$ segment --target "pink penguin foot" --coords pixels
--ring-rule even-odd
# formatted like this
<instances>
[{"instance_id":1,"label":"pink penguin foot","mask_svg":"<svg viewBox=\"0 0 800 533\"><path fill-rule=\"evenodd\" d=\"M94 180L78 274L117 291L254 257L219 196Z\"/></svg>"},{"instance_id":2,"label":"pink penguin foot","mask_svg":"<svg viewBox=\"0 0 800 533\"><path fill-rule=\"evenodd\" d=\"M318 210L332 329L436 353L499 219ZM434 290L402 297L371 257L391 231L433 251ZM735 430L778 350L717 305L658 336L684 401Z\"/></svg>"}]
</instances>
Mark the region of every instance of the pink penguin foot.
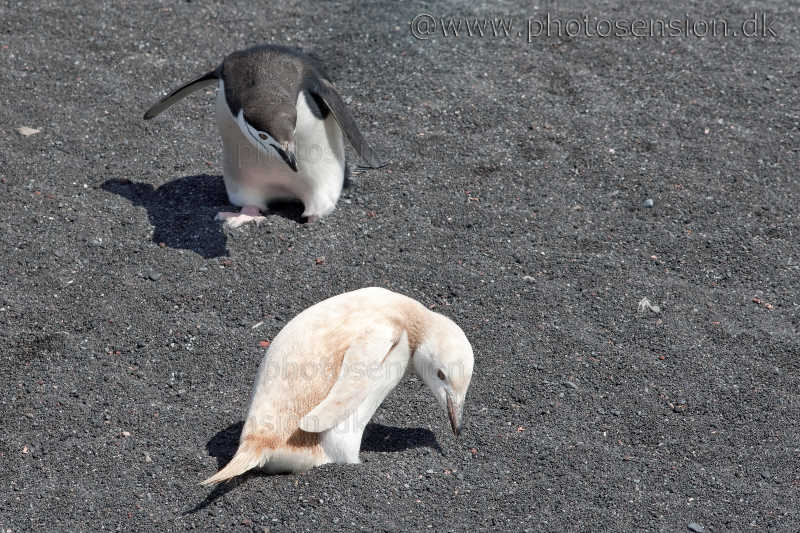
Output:
<instances>
[{"instance_id":1,"label":"pink penguin foot","mask_svg":"<svg viewBox=\"0 0 800 533\"><path fill-rule=\"evenodd\" d=\"M224 225L233 228L237 228L249 222L255 222L258 224L265 219L258 207L250 206L244 206L239 213L231 212L220 212L216 215L215 220L220 220L224 221Z\"/></svg>"}]
</instances>

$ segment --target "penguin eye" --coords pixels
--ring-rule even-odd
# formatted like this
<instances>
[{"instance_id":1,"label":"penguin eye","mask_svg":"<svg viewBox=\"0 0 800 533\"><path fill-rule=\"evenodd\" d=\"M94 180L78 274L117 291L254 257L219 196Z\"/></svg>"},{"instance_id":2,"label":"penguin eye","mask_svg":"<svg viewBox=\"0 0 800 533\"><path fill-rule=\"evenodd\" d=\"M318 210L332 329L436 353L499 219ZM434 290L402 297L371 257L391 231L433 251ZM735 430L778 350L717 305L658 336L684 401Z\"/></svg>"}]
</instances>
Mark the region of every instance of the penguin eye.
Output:
<instances>
[{"instance_id":1,"label":"penguin eye","mask_svg":"<svg viewBox=\"0 0 800 533\"><path fill-rule=\"evenodd\" d=\"M440 380L444 381L446 378L445 374L444 373L440 368L437 372L437 375Z\"/></svg>"},{"instance_id":2,"label":"penguin eye","mask_svg":"<svg viewBox=\"0 0 800 533\"><path fill-rule=\"evenodd\" d=\"M259 138L263 140L267 140L269 138L267 134L263 133L258 133Z\"/></svg>"}]
</instances>

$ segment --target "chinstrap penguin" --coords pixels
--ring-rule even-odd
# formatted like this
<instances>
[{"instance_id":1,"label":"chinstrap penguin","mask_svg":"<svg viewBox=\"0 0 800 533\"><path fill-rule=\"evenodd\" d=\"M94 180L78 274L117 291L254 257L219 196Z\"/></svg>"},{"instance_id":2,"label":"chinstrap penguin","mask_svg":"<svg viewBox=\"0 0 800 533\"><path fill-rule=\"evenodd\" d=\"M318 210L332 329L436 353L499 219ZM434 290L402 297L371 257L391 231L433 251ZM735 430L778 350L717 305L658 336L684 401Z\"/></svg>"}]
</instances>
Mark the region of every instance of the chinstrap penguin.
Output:
<instances>
[{"instance_id":1,"label":"chinstrap penguin","mask_svg":"<svg viewBox=\"0 0 800 533\"><path fill-rule=\"evenodd\" d=\"M241 213L220 212L216 217L234 228L251 220L263 220L260 212L273 200L300 200L304 205L303 216L312 222L328 214L334 209L342 190L346 169L343 132L363 161L362 168L378 168L385 165L362 135L350 111L316 61L298 50L276 45L262 45L232 53L214 70L175 90L150 108L143 119L151 119L192 92L217 83L216 120L223 143L223 177L230 203L242 207Z\"/></svg>"},{"instance_id":2,"label":"chinstrap penguin","mask_svg":"<svg viewBox=\"0 0 800 533\"><path fill-rule=\"evenodd\" d=\"M455 436L461 432L463 406L473 369L473 350L463 331L449 318L429 310L415 300L386 289L371 287L337 295L311 306L289 321L273 340L259 367L237 452L227 465L203 484L222 482L254 468L261 468L270 473L300 472L325 463L358 463L360 446L364 428L378 407L407 371L413 370L429 388L448 415Z\"/></svg>"}]
</instances>

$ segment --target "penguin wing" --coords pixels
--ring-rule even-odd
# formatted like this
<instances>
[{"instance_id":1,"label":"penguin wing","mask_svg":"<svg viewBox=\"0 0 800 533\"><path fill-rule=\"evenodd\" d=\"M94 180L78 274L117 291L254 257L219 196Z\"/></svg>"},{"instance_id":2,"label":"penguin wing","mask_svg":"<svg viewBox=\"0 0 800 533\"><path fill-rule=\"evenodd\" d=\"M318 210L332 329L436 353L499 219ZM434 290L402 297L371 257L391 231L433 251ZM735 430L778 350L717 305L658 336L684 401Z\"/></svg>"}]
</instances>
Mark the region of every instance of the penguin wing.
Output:
<instances>
[{"instance_id":1,"label":"penguin wing","mask_svg":"<svg viewBox=\"0 0 800 533\"><path fill-rule=\"evenodd\" d=\"M331 83L311 70L304 77L302 89L307 91L317 98L321 99L331 111L340 127L344 132L350 143L357 152L367 168L380 168L388 165L367 142L361 133L348 107Z\"/></svg>"},{"instance_id":2,"label":"penguin wing","mask_svg":"<svg viewBox=\"0 0 800 533\"><path fill-rule=\"evenodd\" d=\"M390 376L383 366L386 356L398 342L399 332L389 327L377 328L373 329L350 344L344 354L339 375L325 398L300 420L299 428L308 432L321 432L332 428L355 412L361 404L376 387L381 387L382 378Z\"/></svg>"},{"instance_id":3,"label":"penguin wing","mask_svg":"<svg viewBox=\"0 0 800 533\"><path fill-rule=\"evenodd\" d=\"M213 83L217 82L220 76L220 67L188 83L173 91L145 112L143 119L148 120L156 116L166 109L193 92Z\"/></svg>"}]
</instances>

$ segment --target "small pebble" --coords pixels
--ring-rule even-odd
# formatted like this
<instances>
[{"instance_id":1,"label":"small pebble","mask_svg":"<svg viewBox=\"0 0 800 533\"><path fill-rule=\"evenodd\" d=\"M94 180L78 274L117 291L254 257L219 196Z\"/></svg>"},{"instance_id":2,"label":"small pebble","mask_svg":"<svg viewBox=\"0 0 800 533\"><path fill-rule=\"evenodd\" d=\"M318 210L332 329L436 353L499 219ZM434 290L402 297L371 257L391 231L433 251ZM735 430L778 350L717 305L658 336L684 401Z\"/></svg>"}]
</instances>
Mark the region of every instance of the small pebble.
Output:
<instances>
[{"instance_id":1,"label":"small pebble","mask_svg":"<svg viewBox=\"0 0 800 533\"><path fill-rule=\"evenodd\" d=\"M648 208L652 208L654 205L654 200L649 198L644 201L644 207Z\"/></svg>"},{"instance_id":2,"label":"small pebble","mask_svg":"<svg viewBox=\"0 0 800 533\"><path fill-rule=\"evenodd\" d=\"M562 384L566 387L573 389L577 389L579 387L574 382L568 381L566 381Z\"/></svg>"},{"instance_id":3,"label":"small pebble","mask_svg":"<svg viewBox=\"0 0 800 533\"><path fill-rule=\"evenodd\" d=\"M154 271L150 271L147 276L150 280L154 281L158 281L162 276L159 272Z\"/></svg>"},{"instance_id":4,"label":"small pebble","mask_svg":"<svg viewBox=\"0 0 800 533\"><path fill-rule=\"evenodd\" d=\"M695 522L691 522L687 526L689 530L694 532L697 533L703 533L705 530L704 526L700 524Z\"/></svg>"},{"instance_id":5,"label":"small pebble","mask_svg":"<svg viewBox=\"0 0 800 533\"><path fill-rule=\"evenodd\" d=\"M17 132L21 135L26 137L32 135L39 133L40 133L40 130L26 126L24 126L17 128Z\"/></svg>"}]
</instances>

